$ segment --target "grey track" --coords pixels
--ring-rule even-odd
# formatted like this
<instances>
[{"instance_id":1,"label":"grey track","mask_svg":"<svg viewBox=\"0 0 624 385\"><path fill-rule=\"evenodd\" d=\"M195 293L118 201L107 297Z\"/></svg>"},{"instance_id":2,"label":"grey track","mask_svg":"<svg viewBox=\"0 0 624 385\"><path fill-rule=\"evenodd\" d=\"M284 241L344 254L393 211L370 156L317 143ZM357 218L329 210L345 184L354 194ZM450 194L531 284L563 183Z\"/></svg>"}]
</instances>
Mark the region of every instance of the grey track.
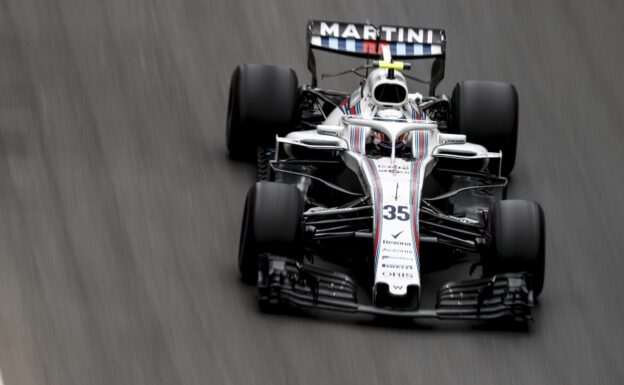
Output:
<instances>
[{"instance_id":1,"label":"grey track","mask_svg":"<svg viewBox=\"0 0 624 385\"><path fill-rule=\"evenodd\" d=\"M134 384L538 384L624 384L624 279L624 203L624 84L623 3L619 1L368 1L50 0L0 0L0 367L6 384ZM305 82L305 21L309 18L445 27L449 39L447 77L440 90L448 93L459 79L492 79L512 82L518 87L522 112L519 156L510 195L542 202L547 217L547 279L536 318L529 332L490 330L472 324L427 322L399 328L328 316L302 317L262 315L255 306L254 290L239 283L235 262L244 195L254 180L254 168L228 160L224 145L226 100L231 71L239 62L262 62L294 67Z\"/></svg>"}]
</instances>

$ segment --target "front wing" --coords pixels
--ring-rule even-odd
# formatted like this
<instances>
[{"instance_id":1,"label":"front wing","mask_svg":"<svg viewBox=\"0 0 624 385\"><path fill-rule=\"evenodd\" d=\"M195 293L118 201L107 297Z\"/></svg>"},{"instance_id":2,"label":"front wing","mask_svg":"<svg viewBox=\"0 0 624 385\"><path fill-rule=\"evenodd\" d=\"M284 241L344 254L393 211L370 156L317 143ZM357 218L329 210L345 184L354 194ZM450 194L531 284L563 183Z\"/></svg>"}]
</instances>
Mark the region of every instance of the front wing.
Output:
<instances>
[{"instance_id":1,"label":"front wing","mask_svg":"<svg viewBox=\"0 0 624 385\"><path fill-rule=\"evenodd\" d=\"M436 304L434 309L407 310L377 307L358 303L355 283L348 275L302 264L287 258L268 254L261 254L260 259L258 282L259 300L262 305L278 305L287 304L292 306L345 312L409 318L430 318L456 320L480 320L509 319L522 322L531 319L531 311L534 306L533 292L530 288L530 275L525 273L508 273L487 278L452 282L447 283L438 291Z\"/></svg>"}]
</instances>

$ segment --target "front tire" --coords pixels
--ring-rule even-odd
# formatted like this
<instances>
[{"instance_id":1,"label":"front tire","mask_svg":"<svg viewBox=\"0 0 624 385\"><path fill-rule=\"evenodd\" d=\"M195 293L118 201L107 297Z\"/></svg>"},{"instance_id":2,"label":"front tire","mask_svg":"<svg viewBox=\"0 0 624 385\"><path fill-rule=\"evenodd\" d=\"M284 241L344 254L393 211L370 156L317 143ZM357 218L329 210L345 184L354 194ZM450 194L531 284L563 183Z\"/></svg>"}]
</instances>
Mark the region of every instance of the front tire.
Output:
<instances>
[{"instance_id":1,"label":"front tire","mask_svg":"<svg viewBox=\"0 0 624 385\"><path fill-rule=\"evenodd\" d=\"M271 182L258 182L248 191L244 212L239 249L238 266L243 281L250 284L255 284L258 276L258 258L261 253L269 253L289 257L300 261L303 257L303 194L293 185Z\"/></svg>"},{"instance_id":2,"label":"front tire","mask_svg":"<svg viewBox=\"0 0 624 385\"><path fill-rule=\"evenodd\" d=\"M491 244L489 249L483 256L483 271L485 276L489 276L502 273L525 272L532 274L532 288L536 299L542 291L544 283L545 267L545 240L544 217L543 211L538 203L520 200L504 200L495 203L490 209L488 227L491 238Z\"/></svg>"}]
</instances>

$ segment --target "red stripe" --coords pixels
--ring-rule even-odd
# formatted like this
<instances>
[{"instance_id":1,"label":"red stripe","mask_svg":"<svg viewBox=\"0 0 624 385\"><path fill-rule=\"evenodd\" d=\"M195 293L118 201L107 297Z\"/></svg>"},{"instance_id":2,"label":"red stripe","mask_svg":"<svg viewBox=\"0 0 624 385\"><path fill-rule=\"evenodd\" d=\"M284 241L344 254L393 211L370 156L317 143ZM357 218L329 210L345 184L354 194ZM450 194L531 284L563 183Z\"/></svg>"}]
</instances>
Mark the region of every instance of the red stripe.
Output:
<instances>
[{"instance_id":1,"label":"red stripe","mask_svg":"<svg viewBox=\"0 0 624 385\"><path fill-rule=\"evenodd\" d=\"M363 47L364 53L375 54L376 54L377 45L376 41L372 40L364 40L363 43Z\"/></svg>"}]
</instances>

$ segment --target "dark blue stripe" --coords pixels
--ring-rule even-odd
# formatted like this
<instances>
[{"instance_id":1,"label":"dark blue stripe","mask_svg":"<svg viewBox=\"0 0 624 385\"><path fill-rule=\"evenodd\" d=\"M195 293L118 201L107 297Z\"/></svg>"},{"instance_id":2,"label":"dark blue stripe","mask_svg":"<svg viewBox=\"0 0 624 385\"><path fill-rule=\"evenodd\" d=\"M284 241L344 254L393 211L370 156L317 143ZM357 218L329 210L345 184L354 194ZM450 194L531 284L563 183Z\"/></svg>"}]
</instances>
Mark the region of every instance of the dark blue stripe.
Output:
<instances>
[{"instance_id":1,"label":"dark blue stripe","mask_svg":"<svg viewBox=\"0 0 624 385\"><path fill-rule=\"evenodd\" d=\"M429 44L423 44L423 53L424 55L428 55L431 54L431 45Z\"/></svg>"},{"instance_id":2,"label":"dark blue stripe","mask_svg":"<svg viewBox=\"0 0 624 385\"><path fill-rule=\"evenodd\" d=\"M410 56L414 54L414 44L406 44L406 55Z\"/></svg>"},{"instance_id":3,"label":"dark blue stripe","mask_svg":"<svg viewBox=\"0 0 624 385\"><path fill-rule=\"evenodd\" d=\"M324 47L328 48L329 46L329 37L321 37L321 46Z\"/></svg>"},{"instance_id":4,"label":"dark blue stripe","mask_svg":"<svg viewBox=\"0 0 624 385\"><path fill-rule=\"evenodd\" d=\"M339 50L344 51L346 51L346 39L342 38L339 38L338 41L339 45L338 43Z\"/></svg>"},{"instance_id":5,"label":"dark blue stripe","mask_svg":"<svg viewBox=\"0 0 624 385\"><path fill-rule=\"evenodd\" d=\"M363 41L358 39L355 42L356 52L363 52L364 50L363 45Z\"/></svg>"}]
</instances>

